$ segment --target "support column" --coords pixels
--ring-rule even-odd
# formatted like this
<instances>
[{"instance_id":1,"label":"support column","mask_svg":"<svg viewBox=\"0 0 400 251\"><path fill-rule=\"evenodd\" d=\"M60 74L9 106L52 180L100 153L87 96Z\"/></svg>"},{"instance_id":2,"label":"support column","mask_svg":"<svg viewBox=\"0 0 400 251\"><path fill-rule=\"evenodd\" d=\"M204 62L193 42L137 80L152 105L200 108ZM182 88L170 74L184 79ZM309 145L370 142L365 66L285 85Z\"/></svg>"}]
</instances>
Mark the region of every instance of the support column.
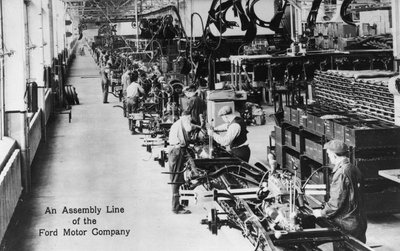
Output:
<instances>
[{"instance_id":1,"label":"support column","mask_svg":"<svg viewBox=\"0 0 400 251\"><path fill-rule=\"evenodd\" d=\"M66 12L64 3L60 0L55 0L57 1L49 1L54 3L52 3L53 21L53 27L54 34L53 32L54 46L54 57L58 57L57 56L65 47L65 14Z\"/></svg>"},{"instance_id":2,"label":"support column","mask_svg":"<svg viewBox=\"0 0 400 251\"><path fill-rule=\"evenodd\" d=\"M54 56L53 45L53 32L51 18L51 12L52 12L51 8L50 8L52 4L50 0L42 0L41 7L42 5L42 17L43 27L42 31L44 44L43 46L44 52L43 50L44 56L44 65L49 66L52 64L52 60Z\"/></svg>"},{"instance_id":3,"label":"support column","mask_svg":"<svg viewBox=\"0 0 400 251\"><path fill-rule=\"evenodd\" d=\"M394 61L395 59L394 66L394 70L399 73L400 61L400 2L397 0L391 0L392 9L391 7L392 15L392 27L393 43L393 47Z\"/></svg>"},{"instance_id":4,"label":"support column","mask_svg":"<svg viewBox=\"0 0 400 251\"><path fill-rule=\"evenodd\" d=\"M28 20L29 28L28 32L29 36L29 47L28 49L30 65L29 63L30 70L30 74L29 79L36 82L40 86L44 86L43 75L44 60L43 45L42 21L41 18L42 14L41 7L41 0L31 0L28 6ZM43 103L42 105L38 105L43 108Z\"/></svg>"},{"instance_id":5,"label":"support column","mask_svg":"<svg viewBox=\"0 0 400 251\"><path fill-rule=\"evenodd\" d=\"M25 193L29 192L31 185L31 178L29 166L29 155L27 139L28 126L26 114L25 94L26 86L26 79L25 66L26 60L24 11L25 7L23 0L2 0L3 8L3 42L5 50L14 53L10 56L5 56L4 73L5 86L4 89L5 115L5 135L10 137L16 140L21 150L22 164L22 180Z\"/></svg>"},{"instance_id":6,"label":"support column","mask_svg":"<svg viewBox=\"0 0 400 251\"><path fill-rule=\"evenodd\" d=\"M54 17L53 4L53 0L47 0L48 2L47 7L48 5L48 9L49 27L49 34L50 44L49 43L50 50L50 54L52 60L56 55L57 55L55 51L55 34L56 32L54 30L55 25L54 24Z\"/></svg>"},{"instance_id":7,"label":"support column","mask_svg":"<svg viewBox=\"0 0 400 251\"><path fill-rule=\"evenodd\" d=\"M43 48L44 41L42 13L42 0L31 0L27 7L28 26L29 46L28 52L29 54L29 62L30 73L29 80L32 82L36 82L38 86L38 106L41 111L42 136L45 140L46 130L45 123L46 113L51 111L45 111L45 96L46 90L44 84L44 46Z\"/></svg>"}]
</instances>

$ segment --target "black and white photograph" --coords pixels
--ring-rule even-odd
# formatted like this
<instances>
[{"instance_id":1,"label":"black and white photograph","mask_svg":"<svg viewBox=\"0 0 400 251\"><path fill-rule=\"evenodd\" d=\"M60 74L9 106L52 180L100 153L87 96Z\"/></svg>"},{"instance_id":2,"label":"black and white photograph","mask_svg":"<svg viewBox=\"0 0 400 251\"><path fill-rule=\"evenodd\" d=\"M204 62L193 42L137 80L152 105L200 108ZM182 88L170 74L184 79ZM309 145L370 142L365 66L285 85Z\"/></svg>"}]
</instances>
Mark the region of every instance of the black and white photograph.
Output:
<instances>
[{"instance_id":1,"label":"black and white photograph","mask_svg":"<svg viewBox=\"0 0 400 251\"><path fill-rule=\"evenodd\" d=\"M0 251L359 251L399 251L400 245L400 1L396 0L0 0Z\"/></svg>"}]
</instances>

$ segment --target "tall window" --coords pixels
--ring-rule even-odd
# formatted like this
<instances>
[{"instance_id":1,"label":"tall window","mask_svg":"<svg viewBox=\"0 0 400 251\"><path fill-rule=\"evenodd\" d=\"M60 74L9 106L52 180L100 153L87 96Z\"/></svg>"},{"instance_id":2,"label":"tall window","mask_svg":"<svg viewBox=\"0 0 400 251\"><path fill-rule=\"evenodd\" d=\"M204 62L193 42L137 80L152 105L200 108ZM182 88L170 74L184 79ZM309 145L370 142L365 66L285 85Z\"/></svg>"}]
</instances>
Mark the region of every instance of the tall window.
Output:
<instances>
[{"instance_id":1,"label":"tall window","mask_svg":"<svg viewBox=\"0 0 400 251\"><path fill-rule=\"evenodd\" d=\"M2 1L0 1L0 53L3 54L0 58L0 138L1 140L4 135L4 108L3 110L4 104L4 53L5 52L3 42L3 22L2 5Z\"/></svg>"}]
</instances>

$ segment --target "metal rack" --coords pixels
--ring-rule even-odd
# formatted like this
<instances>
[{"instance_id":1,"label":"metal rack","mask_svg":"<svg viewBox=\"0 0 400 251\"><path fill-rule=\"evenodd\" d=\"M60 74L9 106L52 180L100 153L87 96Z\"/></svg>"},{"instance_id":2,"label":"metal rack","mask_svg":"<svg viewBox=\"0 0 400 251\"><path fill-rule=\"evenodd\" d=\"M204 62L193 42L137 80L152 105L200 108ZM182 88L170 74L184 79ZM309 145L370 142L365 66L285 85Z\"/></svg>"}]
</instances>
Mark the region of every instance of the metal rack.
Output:
<instances>
[{"instance_id":1,"label":"metal rack","mask_svg":"<svg viewBox=\"0 0 400 251\"><path fill-rule=\"evenodd\" d=\"M277 162L282 169L294 172L293 167L298 168L299 178L303 179L308 176L315 170L328 164L326 153L323 147L324 143L332 139L340 139L350 146L349 157L351 162L361 170L365 180L365 205L367 213L400 212L400 186L392 181L386 180L379 175L379 171L397 168L400 164L400 127L375 119L364 117L335 108L318 105L312 105L305 108L285 107L284 120L281 126L275 126L275 153ZM312 179L310 183L329 185L329 174L326 167L324 172L317 173ZM335 115L330 119L324 119L324 115ZM321 201L325 198L321 197L317 200Z\"/></svg>"}]
</instances>

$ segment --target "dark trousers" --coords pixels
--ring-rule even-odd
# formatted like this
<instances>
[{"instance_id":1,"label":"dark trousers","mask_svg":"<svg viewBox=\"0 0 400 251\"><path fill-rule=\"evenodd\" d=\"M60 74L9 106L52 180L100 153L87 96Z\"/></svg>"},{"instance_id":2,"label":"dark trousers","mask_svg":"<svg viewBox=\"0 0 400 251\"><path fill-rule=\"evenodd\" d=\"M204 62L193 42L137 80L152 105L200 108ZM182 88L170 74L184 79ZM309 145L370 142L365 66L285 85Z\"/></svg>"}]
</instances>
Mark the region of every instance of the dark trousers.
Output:
<instances>
[{"instance_id":1,"label":"dark trousers","mask_svg":"<svg viewBox=\"0 0 400 251\"><path fill-rule=\"evenodd\" d=\"M232 155L233 155L238 158L246 162L248 162L250 158L250 149L248 145L247 145L236 148L232 148L231 151Z\"/></svg>"},{"instance_id":2,"label":"dark trousers","mask_svg":"<svg viewBox=\"0 0 400 251\"><path fill-rule=\"evenodd\" d=\"M174 184L173 186L172 184L172 211L175 212L179 211L181 209L180 206L180 201L179 189L181 185Z\"/></svg>"},{"instance_id":3,"label":"dark trousers","mask_svg":"<svg viewBox=\"0 0 400 251\"><path fill-rule=\"evenodd\" d=\"M126 103L127 101L127 106L128 114L131 113L136 113L138 108L139 100L139 98L137 97L128 97Z\"/></svg>"},{"instance_id":4,"label":"dark trousers","mask_svg":"<svg viewBox=\"0 0 400 251\"><path fill-rule=\"evenodd\" d=\"M170 172L172 172L175 174L171 174L170 178L172 183L177 183L172 185L172 212L176 212L180 210L179 193L179 188L184 181L184 175L182 172L184 168L184 165L187 159L186 154L186 149L182 147L175 147L170 151L168 156Z\"/></svg>"},{"instance_id":5,"label":"dark trousers","mask_svg":"<svg viewBox=\"0 0 400 251\"><path fill-rule=\"evenodd\" d=\"M108 80L106 81L102 81L102 85L103 99L103 103L109 102L108 101L108 90L109 82Z\"/></svg>"},{"instance_id":6,"label":"dark trousers","mask_svg":"<svg viewBox=\"0 0 400 251\"><path fill-rule=\"evenodd\" d=\"M126 100L127 112L128 116L132 113L136 113L138 109L138 97L128 97ZM135 130L136 122L136 120L130 119L129 120L129 127L131 131Z\"/></svg>"}]
</instances>

